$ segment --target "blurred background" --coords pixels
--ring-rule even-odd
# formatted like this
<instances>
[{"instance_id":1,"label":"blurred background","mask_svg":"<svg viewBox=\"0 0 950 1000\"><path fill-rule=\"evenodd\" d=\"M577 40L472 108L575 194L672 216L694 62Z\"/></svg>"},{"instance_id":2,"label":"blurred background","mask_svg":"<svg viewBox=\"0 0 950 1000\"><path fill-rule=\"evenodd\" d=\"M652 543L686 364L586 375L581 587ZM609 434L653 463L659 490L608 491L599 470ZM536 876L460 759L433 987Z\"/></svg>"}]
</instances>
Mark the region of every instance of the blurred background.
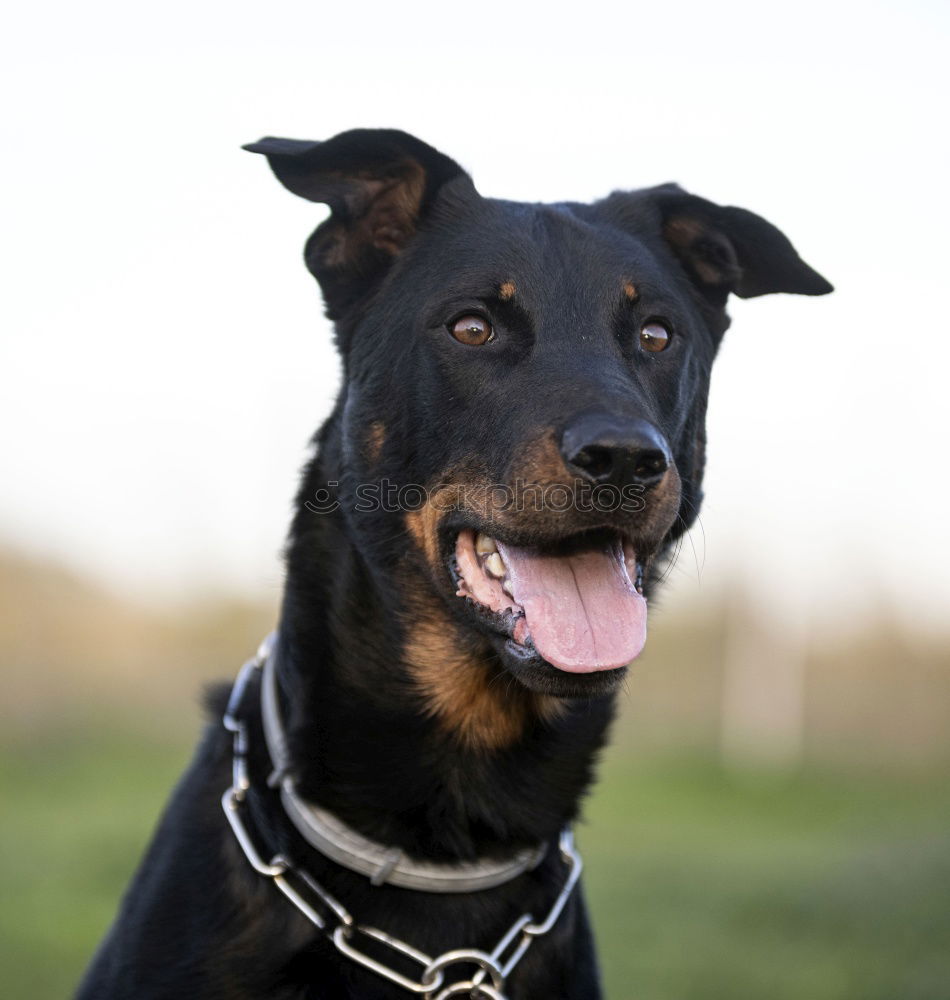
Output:
<instances>
[{"instance_id":1,"label":"blurred background","mask_svg":"<svg viewBox=\"0 0 950 1000\"><path fill-rule=\"evenodd\" d=\"M618 5L596 0L567 11L406 3L348 8L295 2L137 5L57 2L22 5L8 16L0 51L5 93L0 428L5 483L0 498L0 649L5 695L0 706L0 959L5 995L44 1000L68 995L105 928L201 724L200 689L211 679L230 678L273 622L282 580L279 552L308 438L330 407L339 375L317 291L301 262L301 247L322 209L288 195L240 144L267 134L319 139L354 126L401 126L458 158L486 195L533 200L584 199L674 179L704 197L753 209L778 225L838 290L829 299L766 298L736 303L710 399L707 503L671 574L580 835L609 994L615 1000L947 1000L950 996L950 534L946 448L950 335L945 306L950 8L938 2Z\"/></svg>"}]
</instances>

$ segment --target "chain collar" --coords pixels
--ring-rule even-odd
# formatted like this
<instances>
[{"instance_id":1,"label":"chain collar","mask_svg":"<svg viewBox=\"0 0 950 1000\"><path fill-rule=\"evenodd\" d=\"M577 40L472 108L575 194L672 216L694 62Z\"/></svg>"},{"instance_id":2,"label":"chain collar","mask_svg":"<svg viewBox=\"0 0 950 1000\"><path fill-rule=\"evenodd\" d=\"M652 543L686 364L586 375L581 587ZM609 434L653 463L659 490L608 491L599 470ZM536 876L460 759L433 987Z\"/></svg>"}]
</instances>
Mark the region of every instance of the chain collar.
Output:
<instances>
[{"instance_id":1,"label":"chain collar","mask_svg":"<svg viewBox=\"0 0 950 1000\"><path fill-rule=\"evenodd\" d=\"M263 691L267 686L266 664L271 658L273 635L263 642L256 657L244 665L233 687L222 724L233 734L232 783L223 795L222 806L232 830L249 864L258 874L270 878L277 887L304 916L331 941L341 954L425 1000L448 1000L453 997L468 997L472 1000L506 1000L504 992L506 980L536 938L547 934L558 920L582 871L582 861L574 846L572 833L568 828L560 835L559 850L567 869L562 890L541 922L528 912L515 921L490 953L476 949L454 949L434 958L380 929L357 923L344 905L306 872L278 853L267 862L259 852L242 816L250 781L248 766L249 735L241 709L252 679L264 672ZM405 958L414 961L423 969L418 979L412 979L359 949L359 938L369 938ZM455 966L476 970L467 980L445 984L446 971Z\"/></svg>"}]
</instances>

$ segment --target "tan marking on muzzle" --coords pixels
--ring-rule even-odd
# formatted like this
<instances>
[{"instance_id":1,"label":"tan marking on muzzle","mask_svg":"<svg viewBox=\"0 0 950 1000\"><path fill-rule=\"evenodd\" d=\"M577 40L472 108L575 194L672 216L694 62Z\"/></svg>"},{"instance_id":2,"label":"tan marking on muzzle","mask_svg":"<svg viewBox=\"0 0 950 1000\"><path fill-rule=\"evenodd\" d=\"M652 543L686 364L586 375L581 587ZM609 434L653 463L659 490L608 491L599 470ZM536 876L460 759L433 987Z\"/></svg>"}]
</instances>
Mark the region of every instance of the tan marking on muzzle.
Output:
<instances>
[{"instance_id":1,"label":"tan marking on muzzle","mask_svg":"<svg viewBox=\"0 0 950 1000\"><path fill-rule=\"evenodd\" d=\"M416 545L421 551L433 572L438 572L439 556L438 529L441 521L449 511L440 506L438 497L448 497L447 489L441 489L430 495L425 504L417 510L409 511L405 514L405 521L409 532Z\"/></svg>"},{"instance_id":2,"label":"tan marking on muzzle","mask_svg":"<svg viewBox=\"0 0 950 1000\"><path fill-rule=\"evenodd\" d=\"M508 509L492 509L492 519L501 533L538 534L541 527L551 536L571 534L604 524L605 518L589 510L585 513L575 507L576 491L589 486L566 466L555 433L546 431L519 450L517 462L513 464L509 476L515 485L514 501ZM636 523L625 518L606 518L608 522L647 534L664 534L673 523L679 505L681 486L679 473L672 464L661 481L643 495L643 509L633 517Z\"/></svg>"},{"instance_id":3,"label":"tan marking on muzzle","mask_svg":"<svg viewBox=\"0 0 950 1000\"><path fill-rule=\"evenodd\" d=\"M442 521L448 514L458 510L465 509L480 517L487 517L490 511L489 492L485 487L489 480L488 474L473 462L463 462L446 474L442 481L428 488L426 502L419 509L406 512L405 520L409 533L434 572L439 572L439 528Z\"/></svg>"},{"instance_id":4,"label":"tan marking on muzzle","mask_svg":"<svg viewBox=\"0 0 950 1000\"><path fill-rule=\"evenodd\" d=\"M671 464L660 481L648 491L643 526L644 530L664 534L672 528L677 518L682 494L682 480L676 465Z\"/></svg>"},{"instance_id":5,"label":"tan marking on muzzle","mask_svg":"<svg viewBox=\"0 0 950 1000\"><path fill-rule=\"evenodd\" d=\"M570 477L554 433L546 430L542 435L526 444L521 453L516 472L518 477L528 483L544 486L549 484L566 482Z\"/></svg>"}]
</instances>

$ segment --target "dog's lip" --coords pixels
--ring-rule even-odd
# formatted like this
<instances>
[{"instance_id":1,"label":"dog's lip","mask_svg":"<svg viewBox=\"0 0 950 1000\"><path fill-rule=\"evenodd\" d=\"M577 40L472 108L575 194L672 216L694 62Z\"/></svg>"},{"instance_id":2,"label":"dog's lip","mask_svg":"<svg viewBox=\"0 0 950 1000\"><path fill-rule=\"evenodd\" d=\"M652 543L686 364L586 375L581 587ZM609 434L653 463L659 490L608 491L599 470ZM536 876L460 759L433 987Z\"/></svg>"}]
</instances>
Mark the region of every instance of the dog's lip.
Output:
<instances>
[{"instance_id":1,"label":"dog's lip","mask_svg":"<svg viewBox=\"0 0 950 1000\"><path fill-rule=\"evenodd\" d=\"M462 600L481 622L498 634L514 642L515 630L518 621L524 617L523 611L516 611L512 609L501 611L496 611L481 603L470 596L458 597L458 593L463 584L463 578L454 548L447 561L449 571L452 581L455 601Z\"/></svg>"},{"instance_id":2,"label":"dog's lip","mask_svg":"<svg viewBox=\"0 0 950 1000\"><path fill-rule=\"evenodd\" d=\"M557 697L578 697L587 698L608 695L617 690L629 672L626 666L610 670L585 673L566 673L544 659L530 640L524 644L517 643L512 637L501 637L495 640L499 645L499 655L505 660L507 668L522 684L537 693Z\"/></svg>"},{"instance_id":3,"label":"dog's lip","mask_svg":"<svg viewBox=\"0 0 950 1000\"><path fill-rule=\"evenodd\" d=\"M470 531L476 536L483 534L505 545L515 548L528 548L549 551L575 546L579 548L596 545L604 538L618 539L637 553L637 563L644 567L648 564L657 545L621 527L608 522L596 523L569 532L551 533L543 530L527 532L511 531L496 524L487 524L474 520L448 522L442 528L440 545L443 555L443 561L451 561L458 536L465 531Z\"/></svg>"}]
</instances>

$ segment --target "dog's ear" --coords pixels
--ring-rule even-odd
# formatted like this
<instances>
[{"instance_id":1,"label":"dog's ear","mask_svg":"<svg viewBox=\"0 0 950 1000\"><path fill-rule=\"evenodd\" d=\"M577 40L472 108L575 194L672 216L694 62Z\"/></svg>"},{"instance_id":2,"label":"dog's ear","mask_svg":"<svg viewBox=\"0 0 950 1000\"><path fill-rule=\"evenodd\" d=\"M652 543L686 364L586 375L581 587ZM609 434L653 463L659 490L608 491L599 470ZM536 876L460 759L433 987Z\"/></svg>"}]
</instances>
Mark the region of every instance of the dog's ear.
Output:
<instances>
[{"instance_id":1,"label":"dog's ear","mask_svg":"<svg viewBox=\"0 0 950 1000\"><path fill-rule=\"evenodd\" d=\"M351 305L370 292L396 256L404 250L442 185L465 173L456 162L406 132L384 129L363 129L344 132L324 142L266 137L242 148L265 155L278 180L294 194L329 206L332 215L309 238L304 255L308 267L321 284L330 318L340 318Z\"/></svg>"},{"instance_id":2,"label":"dog's ear","mask_svg":"<svg viewBox=\"0 0 950 1000\"><path fill-rule=\"evenodd\" d=\"M666 184L646 190L612 195L602 203L615 222L634 226L641 231L643 226L659 227L663 238L676 255L692 282L712 305L722 309L730 292L745 298L772 293L820 295L833 291L833 286L800 258L790 241L778 228L759 216L742 208L721 206L687 192L675 184Z\"/></svg>"},{"instance_id":3,"label":"dog's ear","mask_svg":"<svg viewBox=\"0 0 950 1000\"><path fill-rule=\"evenodd\" d=\"M733 292L742 299L773 293L820 295L833 292L833 286L800 258L790 241L779 229L758 215L741 208L719 205L688 193L671 183L653 190L653 197L661 212L664 237L677 254L693 280L706 287L714 294L718 291Z\"/></svg>"}]
</instances>

